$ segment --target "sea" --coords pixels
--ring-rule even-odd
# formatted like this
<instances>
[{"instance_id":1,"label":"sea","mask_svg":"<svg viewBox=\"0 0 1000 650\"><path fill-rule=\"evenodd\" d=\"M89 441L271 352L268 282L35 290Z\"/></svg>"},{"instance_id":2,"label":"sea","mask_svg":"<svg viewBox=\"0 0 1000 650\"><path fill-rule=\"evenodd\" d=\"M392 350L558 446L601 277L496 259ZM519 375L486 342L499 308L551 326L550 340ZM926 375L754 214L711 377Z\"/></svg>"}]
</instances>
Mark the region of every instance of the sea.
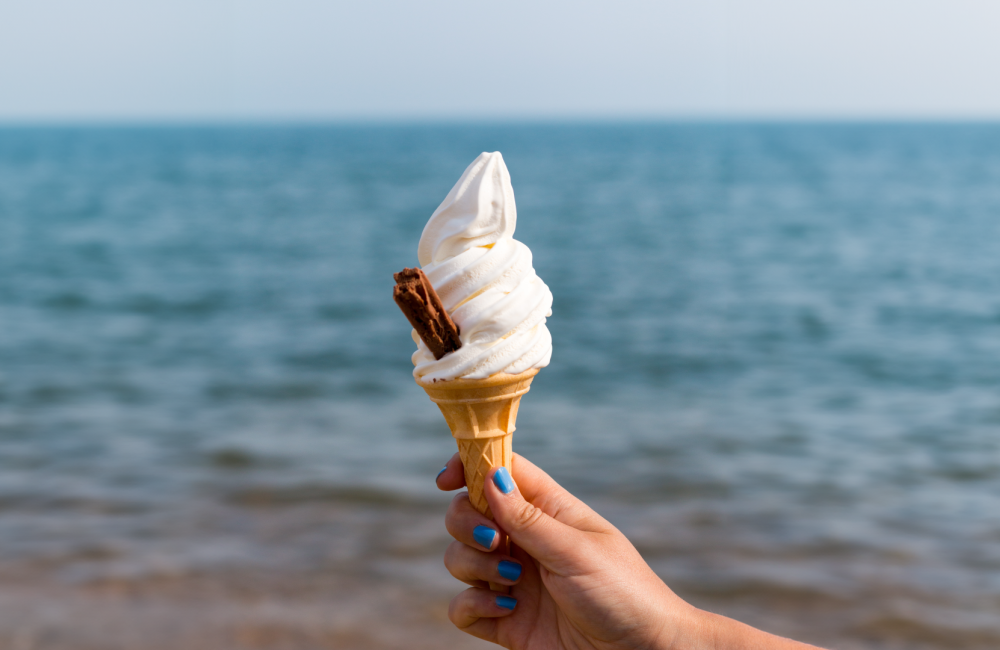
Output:
<instances>
[{"instance_id":1,"label":"sea","mask_svg":"<svg viewBox=\"0 0 1000 650\"><path fill-rule=\"evenodd\" d=\"M552 358L522 402L513 446L622 530L672 589L691 603L779 634L836 649L995 649L1000 647L1000 124L844 123L551 123L0 127L0 646L17 650L486 648L447 622L447 602L464 588L442 565L448 495L435 489L434 476L456 448L439 411L412 379L410 326L392 300L393 272L414 264L423 225L468 164L482 151L501 151L510 170L518 208L516 237L531 248L537 273L553 291Z\"/></svg>"}]
</instances>

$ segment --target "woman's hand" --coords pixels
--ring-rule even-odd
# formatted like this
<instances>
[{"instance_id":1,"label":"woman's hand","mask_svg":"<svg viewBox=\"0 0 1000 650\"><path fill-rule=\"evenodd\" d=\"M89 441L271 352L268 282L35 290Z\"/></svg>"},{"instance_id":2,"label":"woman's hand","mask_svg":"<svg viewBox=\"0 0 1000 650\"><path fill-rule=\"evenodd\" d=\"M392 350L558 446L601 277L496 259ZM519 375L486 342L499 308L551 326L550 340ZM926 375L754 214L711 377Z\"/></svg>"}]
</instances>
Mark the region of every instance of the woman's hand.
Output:
<instances>
[{"instance_id":1,"label":"woman's hand","mask_svg":"<svg viewBox=\"0 0 1000 650\"><path fill-rule=\"evenodd\" d=\"M472 586L451 601L449 619L462 631L515 650L556 649L647 649L802 648L811 647L774 636L726 618L698 610L675 595L650 568L623 534L526 459L514 454L512 476L503 468L492 471L484 490L496 522L477 512L464 492L454 497L446 516L447 531L457 540L446 549L445 564L452 575ZM436 478L439 489L452 490L465 486L462 463L457 453ZM509 597L489 590L488 582L513 585ZM511 556L498 549L501 531L511 536Z\"/></svg>"}]
</instances>

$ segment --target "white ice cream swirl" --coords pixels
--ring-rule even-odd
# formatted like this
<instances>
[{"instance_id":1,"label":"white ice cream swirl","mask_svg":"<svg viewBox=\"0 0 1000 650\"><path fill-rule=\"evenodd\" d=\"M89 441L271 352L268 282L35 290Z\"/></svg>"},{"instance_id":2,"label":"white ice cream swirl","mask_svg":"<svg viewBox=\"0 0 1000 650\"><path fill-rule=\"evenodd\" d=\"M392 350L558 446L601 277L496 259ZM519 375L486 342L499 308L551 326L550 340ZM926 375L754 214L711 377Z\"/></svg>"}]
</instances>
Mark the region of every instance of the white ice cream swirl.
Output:
<instances>
[{"instance_id":1,"label":"white ice cream swirl","mask_svg":"<svg viewBox=\"0 0 1000 650\"><path fill-rule=\"evenodd\" d=\"M460 331L462 347L437 360L415 332L412 336L419 347L413 356L414 375L425 380L478 379L501 373L515 374L548 365L551 355L551 336L544 322L551 313L552 295L545 283L534 273L530 249L512 238L516 223L516 208L508 170L499 152L484 152L470 165L425 226L418 247L419 262Z\"/></svg>"}]
</instances>

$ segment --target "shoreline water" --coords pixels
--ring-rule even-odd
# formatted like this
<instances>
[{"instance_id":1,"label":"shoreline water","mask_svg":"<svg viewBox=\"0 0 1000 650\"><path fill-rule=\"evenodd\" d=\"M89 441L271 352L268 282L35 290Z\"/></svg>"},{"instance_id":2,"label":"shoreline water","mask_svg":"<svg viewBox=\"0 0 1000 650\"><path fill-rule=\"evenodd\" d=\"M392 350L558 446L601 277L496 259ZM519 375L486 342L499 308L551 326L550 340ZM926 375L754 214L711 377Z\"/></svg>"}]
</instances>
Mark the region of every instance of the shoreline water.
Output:
<instances>
[{"instance_id":1,"label":"shoreline water","mask_svg":"<svg viewBox=\"0 0 1000 650\"><path fill-rule=\"evenodd\" d=\"M125 648L143 637L174 647L347 647L483 647L450 628L444 604L462 588L441 567L447 495L435 491L432 478L455 445L438 411L411 379L409 327L391 300L392 272L415 262L419 231L458 173L482 149L504 152L518 202L518 234L553 293L553 358L522 403L513 445L625 531L668 584L692 602L772 631L839 648L993 648L1000 646L997 497L1000 492L1000 262L994 252L1000 233L1000 126L599 126L440 125L360 128L7 130L0 137L0 571L0 642L21 648Z\"/></svg>"}]
</instances>

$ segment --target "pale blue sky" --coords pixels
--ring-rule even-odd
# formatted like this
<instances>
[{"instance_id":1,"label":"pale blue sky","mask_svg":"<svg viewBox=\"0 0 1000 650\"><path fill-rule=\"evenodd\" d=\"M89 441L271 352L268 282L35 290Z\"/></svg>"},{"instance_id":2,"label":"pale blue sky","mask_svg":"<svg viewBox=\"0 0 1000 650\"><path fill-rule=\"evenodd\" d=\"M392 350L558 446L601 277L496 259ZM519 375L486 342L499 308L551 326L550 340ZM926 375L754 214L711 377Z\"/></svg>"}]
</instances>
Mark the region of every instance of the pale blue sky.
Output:
<instances>
[{"instance_id":1,"label":"pale blue sky","mask_svg":"<svg viewBox=\"0 0 1000 650\"><path fill-rule=\"evenodd\" d=\"M996 0L765 0L745 2L715 0L594 2L589 0L462 2L455 0L328 2L317 0L285 0L281 2L201 0L16 0L0 4L0 120L179 120L601 118L1000 118L1000 3Z\"/></svg>"}]
</instances>

